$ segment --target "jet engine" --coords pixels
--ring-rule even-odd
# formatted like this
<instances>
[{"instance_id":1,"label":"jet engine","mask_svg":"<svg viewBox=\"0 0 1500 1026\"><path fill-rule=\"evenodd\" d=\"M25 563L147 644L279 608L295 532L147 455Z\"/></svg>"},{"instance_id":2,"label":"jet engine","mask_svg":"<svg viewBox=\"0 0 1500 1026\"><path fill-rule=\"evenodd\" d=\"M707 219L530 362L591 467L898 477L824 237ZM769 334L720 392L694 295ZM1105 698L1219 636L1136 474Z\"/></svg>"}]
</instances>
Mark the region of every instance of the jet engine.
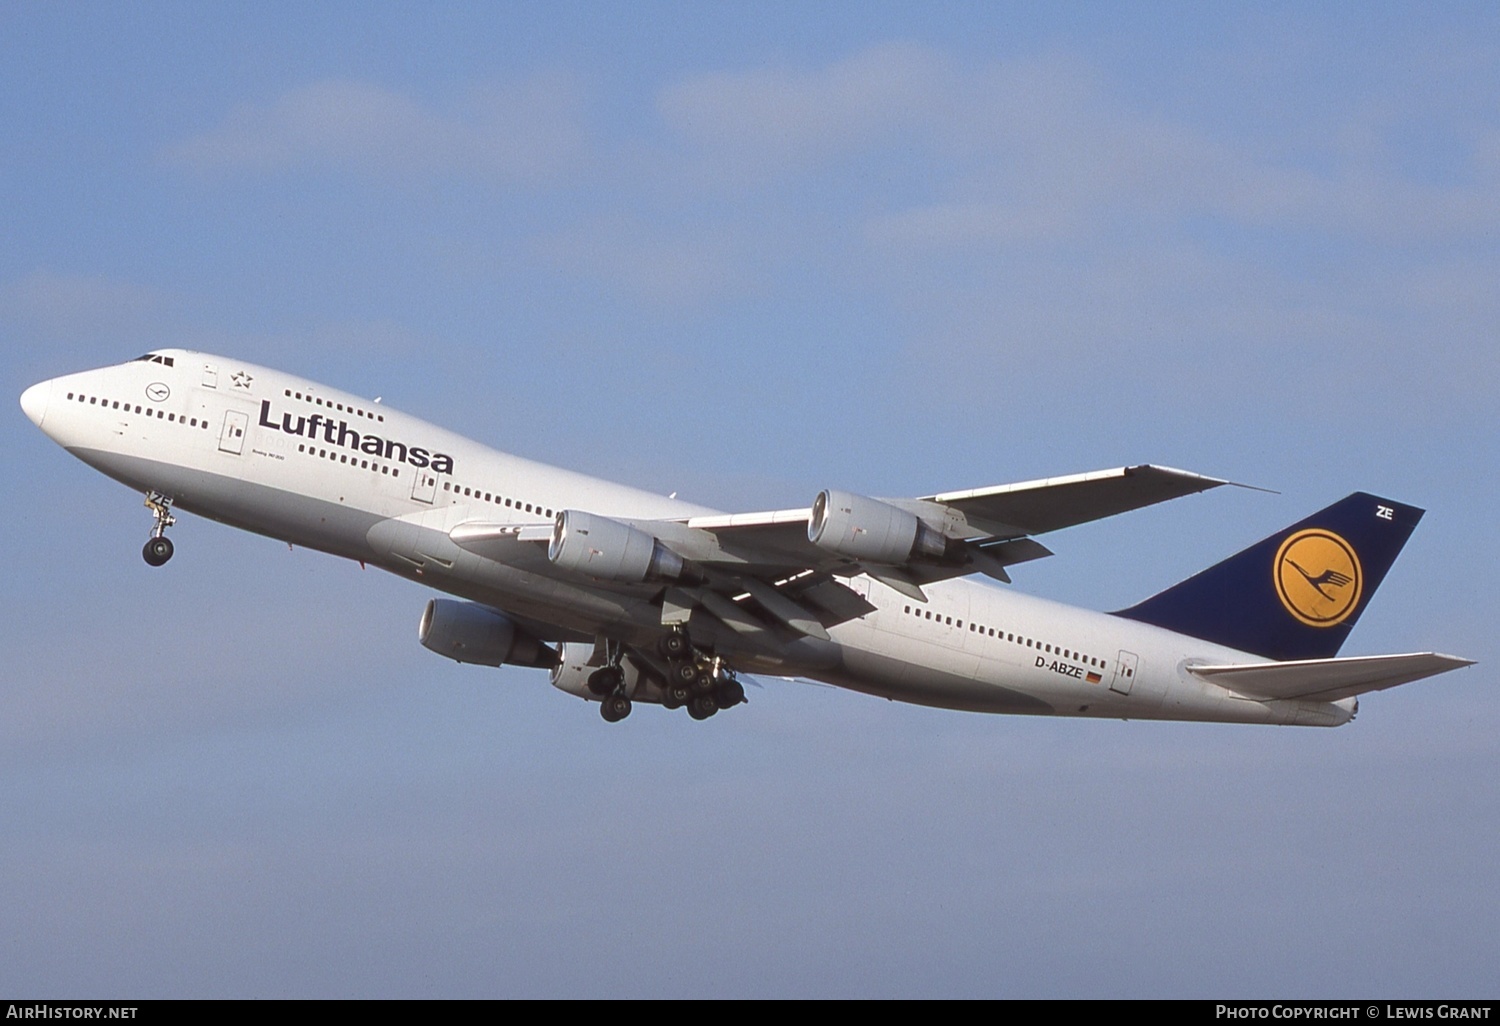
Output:
<instances>
[{"instance_id":1,"label":"jet engine","mask_svg":"<svg viewBox=\"0 0 1500 1026\"><path fill-rule=\"evenodd\" d=\"M909 512L872 498L830 489L820 492L813 504L808 526L808 540L822 549L851 559L878 564L901 565L911 561L942 561L948 553L948 539Z\"/></svg>"},{"instance_id":2,"label":"jet engine","mask_svg":"<svg viewBox=\"0 0 1500 1026\"><path fill-rule=\"evenodd\" d=\"M548 668L557 665L559 658L557 651L530 635L503 613L475 603L445 599L432 599L426 606L419 625L419 639L422 645L432 651L460 662L497 667L503 664Z\"/></svg>"},{"instance_id":3,"label":"jet engine","mask_svg":"<svg viewBox=\"0 0 1500 1026\"><path fill-rule=\"evenodd\" d=\"M595 655L595 646L589 643L567 642L562 645L559 662L550 670L550 683L560 690L584 699L598 701L598 696L591 693L587 685L588 677L602 665L602 660L590 665Z\"/></svg>"},{"instance_id":4,"label":"jet engine","mask_svg":"<svg viewBox=\"0 0 1500 1026\"><path fill-rule=\"evenodd\" d=\"M590 688L590 679L606 665L600 649L593 643L568 642L561 645L560 659L550 672L550 683L561 691L591 701L600 702L601 695ZM616 683L623 684L623 692L636 701L660 702L661 688L648 673L643 673L636 661L628 658L620 663Z\"/></svg>"},{"instance_id":5,"label":"jet engine","mask_svg":"<svg viewBox=\"0 0 1500 1026\"><path fill-rule=\"evenodd\" d=\"M576 510L558 512L547 554L550 561L558 567L595 578L623 583L642 583L649 580L680 581L698 578L697 572L677 554L664 546L652 535L623 523L598 515Z\"/></svg>"}]
</instances>

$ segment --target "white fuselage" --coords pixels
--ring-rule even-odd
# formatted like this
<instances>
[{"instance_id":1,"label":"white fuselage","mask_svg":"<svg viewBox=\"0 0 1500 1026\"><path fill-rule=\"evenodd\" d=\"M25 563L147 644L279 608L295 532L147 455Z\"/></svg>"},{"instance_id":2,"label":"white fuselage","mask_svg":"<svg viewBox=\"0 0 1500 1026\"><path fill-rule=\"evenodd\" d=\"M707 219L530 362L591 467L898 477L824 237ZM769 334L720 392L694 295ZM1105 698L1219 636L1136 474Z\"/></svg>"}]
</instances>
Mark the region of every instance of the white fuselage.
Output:
<instances>
[{"instance_id":1,"label":"white fuselage","mask_svg":"<svg viewBox=\"0 0 1500 1026\"><path fill-rule=\"evenodd\" d=\"M661 610L631 590L568 573L548 563L544 544L516 539L500 558L482 558L450 541L448 531L462 523L546 525L558 510L577 509L622 519L661 520L711 514L712 510L505 454L393 409L274 370L198 353L165 349L147 359L52 379L27 390L21 404L49 436L86 463L132 488L171 496L176 507L257 533L361 561L555 629L559 639L588 640L601 636L644 645L660 631ZM1261 658L1124 618L1073 608L963 578L925 586L928 602L915 601L865 576L848 581L876 610L828 629L830 640L803 639L769 655L762 647L738 647L734 632L695 619L692 629L741 670L811 678L891 699L964 710L1102 717L1339 725L1352 717L1354 702L1252 701L1193 676L1192 664L1264 662Z\"/></svg>"}]
</instances>

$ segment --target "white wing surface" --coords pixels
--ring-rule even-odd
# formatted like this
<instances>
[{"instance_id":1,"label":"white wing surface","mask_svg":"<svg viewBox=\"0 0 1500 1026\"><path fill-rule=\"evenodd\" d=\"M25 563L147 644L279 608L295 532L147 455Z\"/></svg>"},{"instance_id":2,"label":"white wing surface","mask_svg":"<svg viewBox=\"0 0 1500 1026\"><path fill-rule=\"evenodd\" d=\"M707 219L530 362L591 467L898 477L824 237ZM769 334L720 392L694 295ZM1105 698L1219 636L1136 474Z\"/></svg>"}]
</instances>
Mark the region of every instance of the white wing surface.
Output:
<instances>
[{"instance_id":1,"label":"white wing surface","mask_svg":"<svg viewBox=\"0 0 1500 1026\"><path fill-rule=\"evenodd\" d=\"M565 516L587 524L589 569L605 587L662 590L664 623L685 608L701 608L743 632L767 628L825 637L825 628L863 614L874 608L841 581L865 574L925 603L922 585L978 572L1008 583L1006 567L1052 554L1032 537L1223 485L1227 481L1163 467L1145 465L912 498L875 499L834 491L823 492L812 507L750 513L700 515L670 520L610 519L608 510L559 513L558 532ZM486 558L515 564L520 551L553 539L553 525L468 522L450 530L452 542ZM644 572L632 578L593 571L593 566L620 568L637 558Z\"/></svg>"}]
</instances>

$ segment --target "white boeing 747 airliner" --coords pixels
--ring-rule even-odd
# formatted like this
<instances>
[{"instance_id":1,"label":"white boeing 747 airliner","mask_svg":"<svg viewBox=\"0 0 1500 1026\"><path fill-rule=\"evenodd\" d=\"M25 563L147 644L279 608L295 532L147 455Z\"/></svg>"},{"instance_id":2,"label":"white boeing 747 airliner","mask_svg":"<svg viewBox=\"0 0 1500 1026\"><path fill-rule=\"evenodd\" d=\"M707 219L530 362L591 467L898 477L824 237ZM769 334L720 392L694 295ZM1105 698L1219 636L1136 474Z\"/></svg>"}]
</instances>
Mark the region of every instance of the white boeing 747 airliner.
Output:
<instances>
[{"instance_id":1,"label":"white boeing 747 airliner","mask_svg":"<svg viewBox=\"0 0 1500 1026\"><path fill-rule=\"evenodd\" d=\"M969 579L974 573L1008 583L1007 567L1051 554L1035 536L1227 483L1191 473L1147 465L907 499L875 499L829 488L804 509L730 515L507 455L366 399L241 361L174 349L36 384L20 397L25 414L67 452L145 496L156 523L143 555L155 567L169 560L174 507L298 545L369 563L456 597L429 600L420 620L420 643L460 662L549 668L555 687L600 704L605 720L620 721L640 700L683 709L698 720L745 701L740 672L803 677L887 698L954 709L1004 713L1337 726L1354 717L1358 696L1470 664L1435 652L1336 659L1338 650L1423 513L1417 508L1359 492L1136 606L1108 615L1069 607Z\"/></svg>"}]
</instances>

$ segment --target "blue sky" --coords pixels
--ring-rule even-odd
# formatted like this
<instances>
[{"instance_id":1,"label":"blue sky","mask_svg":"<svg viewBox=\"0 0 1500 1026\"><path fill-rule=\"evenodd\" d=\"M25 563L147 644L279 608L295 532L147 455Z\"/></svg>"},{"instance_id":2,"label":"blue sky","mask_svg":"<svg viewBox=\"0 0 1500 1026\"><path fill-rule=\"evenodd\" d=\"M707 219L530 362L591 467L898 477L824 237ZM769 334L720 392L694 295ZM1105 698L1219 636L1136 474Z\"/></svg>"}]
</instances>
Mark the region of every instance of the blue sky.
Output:
<instances>
[{"instance_id":1,"label":"blue sky","mask_svg":"<svg viewBox=\"0 0 1500 1026\"><path fill-rule=\"evenodd\" d=\"M1358 488L1431 510L1345 652L1440 650L1480 659L1479 667L1367 698L1356 723L1337 731L995 718L927 710L778 681L706 725L646 708L616 729L532 671L456 667L415 644L424 594L393 578L184 517L172 565L153 573L137 555L150 523L137 498L62 454L16 410L0 426L13 495L0 712L0 992L86 996L941 995L1493 995L1500 907L1490 862L1498 823L1494 507L1500 375L1500 16L1488 5L673 5L15 5L0 12L0 371L13 396L35 380L173 345L235 355L367 394L508 450L732 510L800 505L823 487L912 495L1150 460L1277 489L1279 496L1227 489L1049 538L1058 556L1023 569L1017 588L1096 608L1120 608Z\"/></svg>"}]
</instances>

